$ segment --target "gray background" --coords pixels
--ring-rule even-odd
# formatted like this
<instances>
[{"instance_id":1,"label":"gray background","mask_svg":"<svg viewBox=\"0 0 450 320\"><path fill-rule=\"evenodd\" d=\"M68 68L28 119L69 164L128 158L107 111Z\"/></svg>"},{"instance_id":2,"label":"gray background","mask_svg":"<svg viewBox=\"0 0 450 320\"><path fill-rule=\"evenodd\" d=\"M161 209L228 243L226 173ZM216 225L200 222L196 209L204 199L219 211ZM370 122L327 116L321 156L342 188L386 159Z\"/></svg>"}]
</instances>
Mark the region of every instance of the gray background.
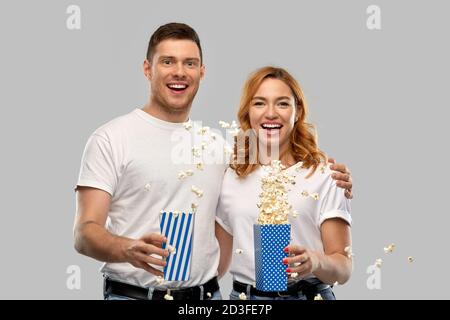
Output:
<instances>
[{"instance_id":1,"label":"gray background","mask_svg":"<svg viewBox=\"0 0 450 320\"><path fill-rule=\"evenodd\" d=\"M52 299L102 299L102 282L98 270L100 263L77 254L73 249L72 228L75 206L73 187L77 178L82 151L90 133L102 124L146 103L149 91L141 69L150 34L161 24L172 21L187 22L197 30L202 42L207 72L194 104L192 116L216 128L218 120L234 120L242 85L249 72L268 63L285 67L295 75L304 88L311 110L311 121L317 125L321 148L351 168L355 187L355 198L352 203L355 270L349 283L335 289L338 299L448 299L448 222L448 135L449 46L448 41L450 3L446 1L363 1L113 1L28 1L0 1L1 161L0 298ZM378 258L383 258L381 290L368 290L366 269ZM381 6L382 30L372 32L366 28L366 9L371 3ZM71 31L66 28L66 9L71 3L81 7L82 30ZM78 265L81 269L81 290L69 290L66 286L68 265ZM392 242L398 246L392 255L385 255L382 248ZM227 296L230 289L230 277L222 281L223 294ZM406 258L413 255L416 262L409 264Z\"/></svg>"}]
</instances>

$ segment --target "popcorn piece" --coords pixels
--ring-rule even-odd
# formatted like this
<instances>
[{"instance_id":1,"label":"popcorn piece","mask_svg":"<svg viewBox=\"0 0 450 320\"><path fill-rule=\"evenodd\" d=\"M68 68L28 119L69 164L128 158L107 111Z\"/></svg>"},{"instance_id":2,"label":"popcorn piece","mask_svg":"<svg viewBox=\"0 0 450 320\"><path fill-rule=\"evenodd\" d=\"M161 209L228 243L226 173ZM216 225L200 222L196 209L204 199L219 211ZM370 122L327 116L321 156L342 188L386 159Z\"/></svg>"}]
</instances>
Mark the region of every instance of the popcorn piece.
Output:
<instances>
[{"instance_id":1,"label":"popcorn piece","mask_svg":"<svg viewBox=\"0 0 450 320\"><path fill-rule=\"evenodd\" d=\"M144 187L144 188L146 191L150 191L151 186L148 182Z\"/></svg>"},{"instance_id":2,"label":"popcorn piece","mask_svg":"<svg viewBox=\"0 0 450 320\"><path fill-rule=\"evenodd\" d=\"M319 200L319 195L316 193L312 194L311 193L311 197L315 200Z\"/></svg>"},{"instance_id":3,"label":"popcorn piece","mask_svg":"<svg viewBox=\"0 0 450 320\"><path fill-rule=\"evenodd\" d=\"M196 164L196 168L199 170L203 170L204 168L203 163L201 162L199 162Z\"/></svg>"},{"instance_id":4,"label":"popcorn piece","mask_svg":"<svg viewBox=\"0 0 450 320\"><path fill-rule=\"evenodd\" d=\"M167 244L167 248L170 254L176 254L176 248L173 246L169 244L168 246Z\"/></svg>"},{"instance_id":5,"label":"popcorn piece","mask_svg":"<svg viewBox=\"0 0 450 320\"><path fill-rule=\"evenodd\" d=\"M183 171L179 171L178 175L178 179L180 180L184 180L187 176L185 172Z\"/></svg>"},{"instance_id":6,"label":"popcorn piece","mask_svg":"<svg viewBox=\"0 0 450 320\"><path fill-rule=\"evenodd\" d=\"M197 187L193 185L191 188L191 191L195 193L198 198L199 196L199 198L203 196L203 190L202 190Z\"/></svg>"},{"instance_id":7,"label":"popcorn piece","mask_svg":"<svg viewBox=\"0 0 450 320\"><path fill-rule=\"evenodd\" d=\"M201 156L200 151L197 147L193 147L192 149L192 153L194 157L199 157Z\"/></svg>"},{"instance_id":8,"label":"popcorn piece","mask_svg":"<svg viewBox=\"0 0 450 320\"><path fill-rule=\"evenodd\" d=\"M295 273L291 273L290 276L293 278L297 278L298 277L298 273L294 272Z\"/></svg>"},{"instance_id":9,"label":"popcorn piece","mask_svg":"<svg viewBox=\"0 0 450 320\"><path fill-rule=\"evenodd\" d=\"M157 275L156 280L158 284L162 284L164 282L164 278L160 276L158 276Z\"/></svg>"},{"instance_id":10,"label":"popcorn piece","mask_svg":"<svg viewBox=\"0 0 450 320\"><path fill-rule=\"evenodd\" d=\"M246 294L242 292L242 293L239 294L240 301L241 300L247 300L247 298Z\"/></svg>"},{"instance_id":11,"label":"popcorn piece","mask_svg":"<svg viewBox=\"0 0 450 320\"><path fill-rule=\"evenodd\" d=\"M378 258L380 259L376 259L375 264L376 267L381 268L382 262L383 262L382 259Z\"/></svg>"},{"instance_id":12,"label":"popcorn piece","mask_svg":"<svg viewBox=\"0 0 450 320\"><path fill-rule=\"evenodd\" d=\"M192 202L191 207L194 213L197 211L198 205L197 203L193 203Z\"/></svg>"},{"instance_id":13,"label":"popcorn piece","mask_svg":"<svg viewBox=\"0 0 450 320\"><path fill-rule=\"evenodd\" d=\"M339 285L338 281L337 281L333 283L333 286L335 286Z\"/></svg>"},{"instance_id":14,"label":"popcorn piece","mask_svg":"<svg viewBox=\"0 0 450 320\"><path fill-rule=\"evenodd\" d=\"M243 250L241 249L236 249L235 252L237 254L242 254L243 252Z\"/></svg>"},{"instance_id":15,"label":"popcorn piece","mask_svg":"<svg viewBox=\"0 0 450 320\"><path fill-rule=\"evenodd\" d=\"M205 150L207 147L207 143L206 142L202 142L201 147L202 150Z\"/></svg>"},{"instance_id":16,"label":"popcorn piece","mask_svg":"<svg viewBox=\"0 0 450 320\"><path fill-rule=\"evenodd\" d=\"M346 246L344 250L346 253L348 258L352 259L352 258L354 255L352 251L352 247L351 246L347 246L347 248Z\"/></svg>"},{"instance_id":17,"label":"popcorn piece","mask_svg":"<svg viewBox=\"0 0 450 320\"><path fill-rule=\"evenodd\" d=\"M253 288L256 288L256 282L253 282L252 285Z\"/></svg>"},{"instance_id":18,"label":"popcorn piece","mask_svg":"<svg viewBox=\"0 0 450 320\"><path fill-rule=\"evenodd\" d=\"M387 253L391 253L393 252L395 248L395 244L391 243L393 244L391 244L386 247L384 247L384 252Z\"/></svg>"},{"instance_id":19,"label":"popcorn piece","mask_svg":"<svg viewBox=\"0 0 450 320\"><path fill-rule=\"evenodd\" d=\"M296 218L298 217L298 213L295 209L292 213L292 215L295 219Z\"/></svg>"},{"instance_id":20,"label":"popcorn piece","mask_svg":"<svg viewBox=\"0 0 450 320\"><path fill-rule=\"evenodd\" d=\"M183 180L189 176L191 176L195 173L190 169L184 171L182 170L180 170L178 174L178 178L179 180Z\"/></svg>"},{"instance_id":21,"label":"popcorn piece","mask_svg":"<svg viewBox=\"0 0 450 320\"><path fill-rule=\"evenodd\" d=\"M230 128L230 124L224 121L219 121L219 125L223 128Z\"/></svg>"},{"instance_id":22,"label":"popcorn piece","mask_svg":"<svg viewBox=\"0 0 450 320\"><path fill-rule=\"evenodd\" d=\"M304 190L301 192L302 197L303 196L306 197L310 196L309 195L308 191Z\"/></svg>"},{"instance_id":23,"label":"popcorn piece","mask_svg":"<svg viewBox=\"0 0 450 320\"><path fill-rule=\"evenodd\" d=\"M314 297L314 300L323 300L323 299L320 293L318 294Z\"/></svg>"},{"instance_id":24,"label":"popcorn piece","mask_svg":"<svg viewBox=\"0 0 450 320\"><path fill-rule=\"evenodd\" d=\"M168 292L164 297L165 300L174 300L173 296L171 296Z\"/></svg>"},{"instance_id":25,"label":"popcorn piece","mask_svg":"<svg viewBox=\"0 0 450 320\"><path fill-rule=\"evenodd\" d=\"M321 166L320 170L323 175L325 172L326 166Z\"/></svg>"},{"instance_id":26,"label":"popcorn piece","mask_svg":"<svg viewBox=\"0 0 450 320\"><path fill-rule=\"evenodd\" d=\"M212 296L213 295L209 292L206 293L208 294L206 294L208 298L211 298Z\"/></svg>"},{"instance_id":27,"label":"popcorn piece","mask_svg":"<svg viewBox=\"0 0 450 320\"><path fill-rule=\"evenodd\" d=\"M186 130L190 130L192 127L192 122L190 121L183 123L183 125Z\"/></svg>"},{"instance_id":28,"label":"popcorn piece","mask_svg":"<svg viewBox=\"0 0 450 320\"><path fill-rule=\"evenodd\" d=\"M407 258L409 263L412 263L414 260L415 259L411 256L410 256Z\"/></svg>"},{"instance_id":29,"label":"popcorn piece","mask_svg":"<svg viewBox=\"0 0 450 320\"><path fill-rule=\"evenodd\" d=\"M203 127L198 130L198 134L203 135L204 135L208 132L210 128L206 126L204 127Z\"/></svg>"}]
</instances>

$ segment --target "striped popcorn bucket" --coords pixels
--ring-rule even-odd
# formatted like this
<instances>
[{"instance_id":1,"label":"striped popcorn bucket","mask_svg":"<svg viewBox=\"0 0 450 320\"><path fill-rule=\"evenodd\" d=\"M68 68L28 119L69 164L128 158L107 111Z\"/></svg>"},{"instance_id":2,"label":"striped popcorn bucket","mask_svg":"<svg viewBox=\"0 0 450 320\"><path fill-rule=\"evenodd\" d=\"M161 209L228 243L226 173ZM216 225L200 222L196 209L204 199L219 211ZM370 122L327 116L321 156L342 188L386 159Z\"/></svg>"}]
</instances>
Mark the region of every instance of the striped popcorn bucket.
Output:
<instances>
[{"instance_id":1,"label":"striped popcorn bucket","mask_svg":"<svg viewBox=\"0 0 450 320\"><path fill-rule=\"evenodd\" d=\"M160 224L161 233L167 238L167 242L163 244L162 248L164 249L170 245L174 250L169 255L166 260L166 265L164 268L164 279L170 281L185 281L189 280L191 259L192 238L194 219L194 215L191 213L184 213L162 212Z\"/></svg>"}]
</instances>

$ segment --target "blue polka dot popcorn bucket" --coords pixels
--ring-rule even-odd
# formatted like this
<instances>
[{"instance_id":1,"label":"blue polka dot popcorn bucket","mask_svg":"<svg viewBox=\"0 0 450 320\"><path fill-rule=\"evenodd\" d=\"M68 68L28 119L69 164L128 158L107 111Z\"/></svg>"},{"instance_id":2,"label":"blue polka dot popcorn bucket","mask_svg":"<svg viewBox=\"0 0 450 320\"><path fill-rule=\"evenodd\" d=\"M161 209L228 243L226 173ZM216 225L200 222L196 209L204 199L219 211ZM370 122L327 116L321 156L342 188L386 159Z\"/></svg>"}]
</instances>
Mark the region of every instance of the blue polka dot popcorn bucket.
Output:
<instances>
[{"instance_id":1,"label":"blue polka dot popcorn bucket","mask_svg":"<svg viewBox=\"0 0 450 320\"><path fill-rule=\"evenodd\" d=\"M288 276L286 272L287 266L281 261L289 255L283 250L290 244L291 232L291 224L254 224L254 235L255 263L256 289L263 291L286 291Z\"/></svg>"},{"instance_id":2,"label":"blue polka dot popcorn bucket","mask_svg":"<svg viewBox=\"0 0 450 320\"><path fill-rule=\"evenodd\" d=\"M161 232L167 239L167 243L162 244L162 249L169 249L169 255L166 260L166 265L164 268L164 280L173 281L185 281L189 280L190 276L191 258L194 217L193 213L177 212L167 212L163 211L160 215L160 226Z\"/></svg>"}]
</instances>

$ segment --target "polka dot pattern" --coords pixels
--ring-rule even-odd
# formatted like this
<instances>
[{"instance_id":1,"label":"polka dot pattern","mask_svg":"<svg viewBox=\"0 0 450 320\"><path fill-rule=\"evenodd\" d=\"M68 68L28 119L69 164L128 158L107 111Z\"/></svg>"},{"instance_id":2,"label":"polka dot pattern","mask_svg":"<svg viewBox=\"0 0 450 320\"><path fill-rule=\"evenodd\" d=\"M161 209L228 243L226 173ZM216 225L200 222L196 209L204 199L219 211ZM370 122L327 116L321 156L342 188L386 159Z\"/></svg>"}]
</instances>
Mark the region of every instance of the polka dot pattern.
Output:
<instances>
[{"instance_id":1,"label":"polka dot pattern","mask_svg":"<svg viewBox=\"0 0 450 320\"><path fill-rule=\"evenodd\" d=\"M287 272L286 274L287 265L283 264L282 261L288 254L283 251L289 245L291 234L291 224L269 225L262 225L254 224L254 231L255 263L256 289L264 291L283 291L287 290Z\"/></svg>"}]
</instances>

